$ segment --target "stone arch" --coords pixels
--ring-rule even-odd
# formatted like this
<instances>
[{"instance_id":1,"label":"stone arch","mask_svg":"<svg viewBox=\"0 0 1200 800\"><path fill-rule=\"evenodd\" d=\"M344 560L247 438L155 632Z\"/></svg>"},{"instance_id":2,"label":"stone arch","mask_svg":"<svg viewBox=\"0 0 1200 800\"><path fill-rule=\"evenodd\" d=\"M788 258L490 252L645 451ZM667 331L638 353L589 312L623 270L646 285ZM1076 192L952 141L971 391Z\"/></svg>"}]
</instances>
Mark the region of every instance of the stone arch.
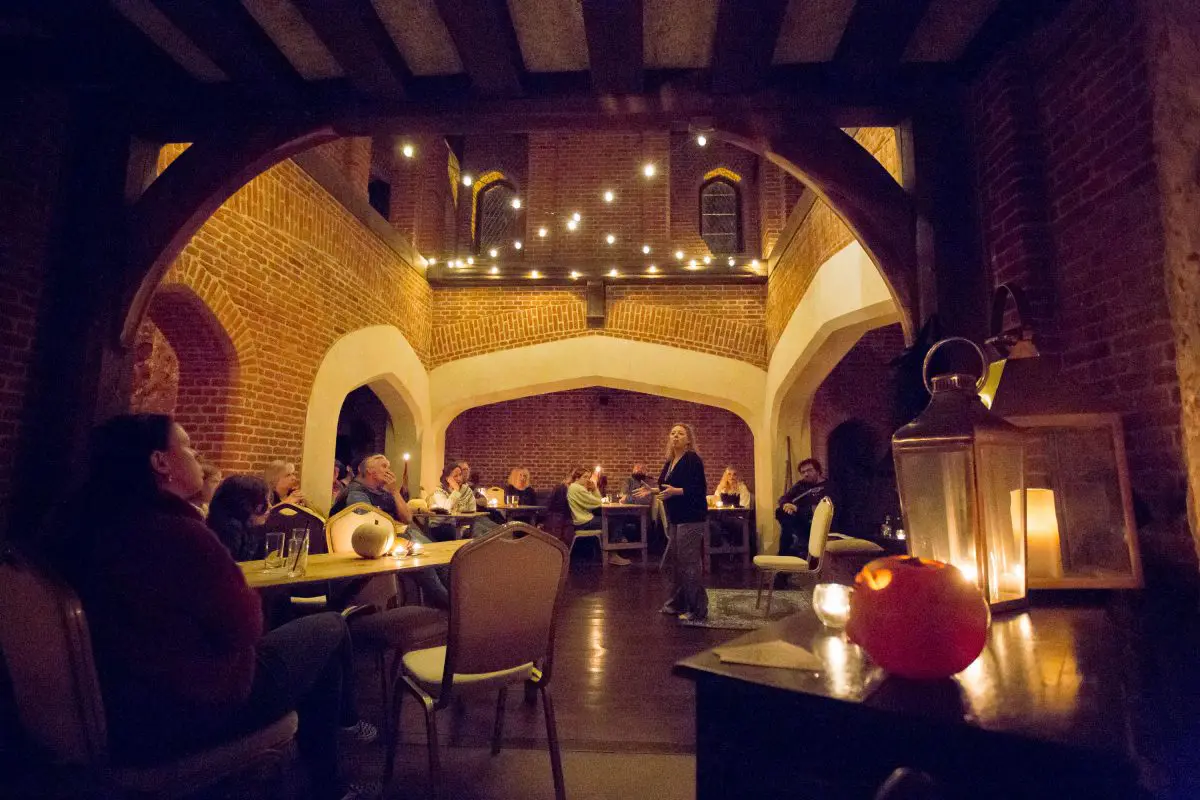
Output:
<instances>
[{"instance_id":1,"label":"stone arch","mask_svg":"<svg viewBox=\"0 0 1200 800\"><path fill-rule=\"evenodd\" d=\"M333 343L321 361L314 379L307 406L302 453L302 489L313 507L326 511L331 504L331 475L334 457L338 419L345 397L360 386L369 386L388 411L391 423L385 450L390 459L398 463L403 452L410 452L413 458L410 467L410 490L420 474L423 450L431 425L429 378L419 358L398 328L390 325L378 325L359 329L346 334Z\"/></svg>"}]
</instances>

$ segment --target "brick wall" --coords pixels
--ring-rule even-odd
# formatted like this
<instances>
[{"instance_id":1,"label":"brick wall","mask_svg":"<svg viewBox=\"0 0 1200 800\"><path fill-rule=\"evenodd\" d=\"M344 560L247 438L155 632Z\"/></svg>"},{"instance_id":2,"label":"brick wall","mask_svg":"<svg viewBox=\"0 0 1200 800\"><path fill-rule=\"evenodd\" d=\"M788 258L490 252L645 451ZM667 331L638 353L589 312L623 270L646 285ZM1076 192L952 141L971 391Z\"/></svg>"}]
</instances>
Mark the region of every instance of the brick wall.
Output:
<instances>
[{"instance_id":1,"label":"brick wall","mask_svg":"<svg viewBox=\"0 0 1200 800\"><path fill-rule=\"evenodd\" d=\"M765 294L763 286L710 285L613 287L609 289L607 326L601 331L586 328L584 288L511 289L487 287L439 288L434 291L432 347L430 363L434 366L467 356L597 333L674 346L742 360L764 367L766 362L764 330L762 325Z\"/></svg>"},{"instance_id":2,"label":"brick wall","mask_svg":"<svg viewBox=\"0 0 1200 800\"><path fill-rule=\"evenodd\" d=\"M662 465L669 428L678 421L694 425L710 491L715 486L726 463L734 465L748 485L753 489L753 440L749 428L739 417L722 409L638 393L604 388L591 388L540 395L471 409L456 418L447 430L446 453L449 459L466 458L483 477L486 485L502 485L513 466L522 465L530 468L533 486L546 493L573 467L602 465L609 476L608 492L621 492L633 461L642 459L655 478Z\"/></svg>"},{"instance_id":3,"label":"brick wall","mask_svg":"<svg viewBox=\"0 0 1200 800\"><path fill-rule=\"evenodd\" d=\"M435 257L444 252L452 251L455 246L456 207L449 179L448 160L450 154L444 139L433 136L405 137L402 141L414 144L415 157L408 159L393 154L389 157L381 155L383 161L390 166L388 177L391 187L391 200L388 218L393 227L413 243L417 251L428 257ZM460 189L461 195L469 197L469 191Z\"/></svg>"},{"instance_id":4,"label":"brick wall","mask_svg":"<svg viewBox=\"0 0 1200 800\"><path fill-rule=\"evenodd\" d=\"M164 282L165 293L188 298L193 310L204 309L231 346L232 373L230 398L226 406L200 395L185 407L183 389L189 369L212 366L193 357L214 345L211 329L195 324L178 325L179 330L162 329L179 357L180 402L175 410L202 434L209 455L228 471L257 470L276 457L299 463L307 400L320 361L333 342L343 334L374 323L397 325L422 360L429 357L431 291L421 274L366 229L293 162L287 160L254 179L228 201L203 226L169 270ZM195 385L212 389L215 378L210 374Z\"/></svg>"},{"instance_id":5,"label":"brick wall","mask_svg":"<svg viewBox=\"0 0 1200 800\"><path fill-rule=\"evenodd\" d=\"M767 352L769 356L819 267L834 254L852 242L854 238L849 229L826 203L818 199L814 203L792 239L775 245L785 247L768 278L766 314ZM875 157L896 179L900 179L900 161L895 131L890 128L860 128L855 136L856 141ZM794 198L786 207L790 209L796 204ZM782 186L786 193L789 184L785 181Z\"/></svg>"},{"instance_id":6,"label":"brick wall","mask_svg":"<svg viewBox=\"0 0 1200 800\"><path fill-rule=\"evenodd\" d=\"M694 137L684 133L674 133L670 138L671 249L682 248L686 253L703 256L709 250L700 235L699 208L699 192L707 173L718 168L725 168L742 179L736 183L742 212L742 251L754 258L760 257L759 222L758 157L745 149L722 141L711 141L704 147L698 146Z\"/></svg>"},{"instance_id":7,"label":"brick wall","mask_svg":"<svg viewBox=\"0 0 1200 800\"><path fill-rule=\"evenodd\" d=\"M139 327L134 346L134 360L130 409L135 412L158 413L173 413L177 405L179 382L179 364L178 357L163 333L150 319L146 319Z\"/></svg>"},{"instance_id":8,"label":"brick wall","mask_svg":"<svg viewBox=\"0 0 1200 800\"><path fill-rule=\"evenodd\" d=\"M5 211L0 216L0 337L0 531L5 530L20 431L19 426L24 407L43 280L44 263L49 257L54 211L60 197L60 183L64 176L68 134L68 108L63 98L16 89L6 97L7 112L0 117L0 193Z\"/></svg>"},{"instance_id":9,"label":"brick wall","mask_svg":"<svg viewBox=\"0 0 1200 800\"><path fill-rule=\"evenodd\" d=\"M1180 401L1174 346L1164 283L1164 247L1152 136L1152 114L1143 25L1133 4L1103 0L1080 0L1070 5L1054 23L1011 51L979 79L972 90L971 103L985 242L995 281L1012 280L1046 290L1049 298L1038 298L1040 317L1052 319L1051 354L1060 353L1067 374L1124 413L1129 461L1135 491L1155 507L1177 506L1186 488L1181 454ZM1028 175L1028 152L1045 163L1041 181ZM1034 113L1022 115L1019 92L1031 93Z\"/></svg>"}]
</instances>

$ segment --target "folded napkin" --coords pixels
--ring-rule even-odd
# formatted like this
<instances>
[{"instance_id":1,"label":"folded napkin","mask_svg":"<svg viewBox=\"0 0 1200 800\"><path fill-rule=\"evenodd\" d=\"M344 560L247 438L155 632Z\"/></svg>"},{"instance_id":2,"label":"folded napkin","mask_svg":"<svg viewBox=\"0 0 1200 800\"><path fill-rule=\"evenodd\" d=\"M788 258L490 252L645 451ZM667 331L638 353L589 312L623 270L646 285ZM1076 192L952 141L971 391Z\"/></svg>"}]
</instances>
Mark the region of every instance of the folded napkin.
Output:
<instances>
[{"instance_id":1,"label":"folded napkin","mask_svg":"<svg viewBox=\"0 0 1200 800\"><path fill-rule=\"evenodd\" d=\"M819 671L823 670L823 663L817 656L803 648L781 640L773 640L745 645L714 648L714 652L723 663L730 663L796 670Z\"/></svg>"}]
</instances>

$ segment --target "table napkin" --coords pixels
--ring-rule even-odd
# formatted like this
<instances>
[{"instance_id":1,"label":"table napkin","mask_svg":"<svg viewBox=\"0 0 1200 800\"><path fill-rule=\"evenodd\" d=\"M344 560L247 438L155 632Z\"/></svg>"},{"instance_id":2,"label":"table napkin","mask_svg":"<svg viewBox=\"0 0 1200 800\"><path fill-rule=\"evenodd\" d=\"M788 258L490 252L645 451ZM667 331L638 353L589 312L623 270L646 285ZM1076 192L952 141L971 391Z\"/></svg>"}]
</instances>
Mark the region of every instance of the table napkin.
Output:
<instances>
[{"instance_id":1,"label":"table napkin","mask_svg":"<svg viewBox=\"0 0 1200 800\"><path fill-rule=\"evenodd\" d=\"M796 670L821 671L823 667L822 661L808 650L779 639L745 645L714 648L714 652L723 663L730 663Z\"/></svg>"}]
</instances>

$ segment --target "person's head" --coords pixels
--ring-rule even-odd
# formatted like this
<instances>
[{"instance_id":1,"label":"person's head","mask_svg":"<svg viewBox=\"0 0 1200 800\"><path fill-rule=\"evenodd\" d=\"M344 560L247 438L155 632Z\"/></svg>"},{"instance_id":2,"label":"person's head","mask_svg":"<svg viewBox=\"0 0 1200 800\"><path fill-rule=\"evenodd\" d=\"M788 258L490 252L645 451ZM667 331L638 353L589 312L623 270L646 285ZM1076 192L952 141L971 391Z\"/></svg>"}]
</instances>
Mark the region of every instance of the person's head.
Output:
<instances>
[{"instance_id":1,"label":"person's head","mask_svg":"<svg viewBox=\"0 0 1200 800\"><path fill-rule=\"evenodd\" d=\"M387 483L390 469L390 461L384 454L372 454L364 458L359 464L358 479L361 483L373 489L378 489Z\"/></svg>"},{"instance_id":2,"label":"person's head","mask_svg":"<svg viewBox=\"0 0 1200 800\"><path fill-rule=\"evenodd\" d=\"M470 465L468 461L464 460L458 460L456 463L460 470L461 477L461 481L465 483L470 481L471 475Z\"/></svg>"},{"instance_id":3,"label":"person's head","mask_svg":"<svg viewBox=\"0 0 1200 800\"><path fill-rule=\"evenodd\" d=\"M631 468L631 476L637 479L641 479L646 476L646 472L644 462L634 462Z\"/></svg>"},{"instance_id":4,"label":"person's head","mask_svg":"<svg viewBox=\"0 0 1200 800\"><path fill-rule=\"evenodd\" d=\"M335 482L342 480L345 473L345 465L339 460L335 459L333 466L333 473L332 480Z\"/></svg>"},{"instance_id":5,"label":"person's head","mask_svg":"<svg viewBox=\"0 0 1200 800\"><path fill-rule=\"evenodd\" d=\"M721 486L735 487L738 485L739 481L736 469L732 466L726 466L720 482Z\"/></svg>"},{"instance_id":6,"label":"person's head","mask_svg":"<svg viewBox=\"0 0 1200 800\"><path fill-rule=\"evenodd\" d=\"M260 477L253 475L236 474L225 478L217 488L209 507L208 522L211 527L218 529L230 522L235 522L244 527L260 526L266 519L269 507L267 483Z\"/></svg>"},{"instance_id":7,"label":"person's head","mask_svg":"<svg viewBox=\"0 0 1200 800\"><path fill-rule=\"evenodd\" d=\"M697 451L696 438L692 426L685 423L676 423L670 430L668 438L668 457L674 458L687 451Z\"/></svg>"},{"instance_id":8,"label":"person's head","mask_svg":"<svg viewBox=\"0 0 1200 800\"><path fill-rule=\"evenodd\" d=\"M530 480L529 472L526 468L520 467L512 468L508 481L509 485L514 488L523 490L528 487Z\"/></svg>"},{"instance_id":9,"label":"person's head","mask_svg":"<svg viewBox=\"0 0 1200 800\"><path fill-rule=\"evenodd\" d=\"M461 466L456 463L447 463L444 467L440 479L443 488L454 489L461 485L463 481L463 475Z\"/></svg>"},{"instance_id":10,"label":"person's head","mask_svg":"<svg viewBox=\"0 0 1200 800\"><path fill-rule=\"evenodd\" d=\"M222 479L222 472L216 465L206 460L201 463L203 482L200 490L192 501L199 504L206 504L211 503L215 492Z\"/></svg>"},{"instance_id":11,"label":"person's head","mask_svg":"<svg viewBox=\"0 0 1200 800\"><path fill-rule=\"evenodd\" d=\"M273 502L278 502L299 488L300 483L294 464L278 460L269 463L265 470L263 476L270 490Z\"/></svg>"},{"instance_id":12,"label":"person's head","mask_svg":"<svg viewBox=\"0 0 1200 800\"><path fill-rule=\"evenodd\" d=\"M575 467L569 472L564 481L565 484L569 484L579 482L581 478L590 477L590 471L583 467Z\"/></svg>"},{"instance_id":13,"label":"person's head","mask_svg":"<svg viewBox=\"0 0 1200 800\"><path fill-rule=\"evenodd\" d=\"M113 487L115 499L145 500L159 491L165 491L187 501L201 491L204 479L201 464L186 432L170 416L161 414L126 414L110 418L92 432L90 455L90 471L93 484Z\"/></svg>"},{"instance_id":14,"label":"person's head","mask_svg":"<svg viewBox=\"0 0 1200 800\"><path fill-rule=\"evenodd\" d=\"M809 483L820 483L823 479L823 471L821 463L817 460L813 458L802 460L798 467L798 473L801 481Z\"/></svg>"}]
</instances>

